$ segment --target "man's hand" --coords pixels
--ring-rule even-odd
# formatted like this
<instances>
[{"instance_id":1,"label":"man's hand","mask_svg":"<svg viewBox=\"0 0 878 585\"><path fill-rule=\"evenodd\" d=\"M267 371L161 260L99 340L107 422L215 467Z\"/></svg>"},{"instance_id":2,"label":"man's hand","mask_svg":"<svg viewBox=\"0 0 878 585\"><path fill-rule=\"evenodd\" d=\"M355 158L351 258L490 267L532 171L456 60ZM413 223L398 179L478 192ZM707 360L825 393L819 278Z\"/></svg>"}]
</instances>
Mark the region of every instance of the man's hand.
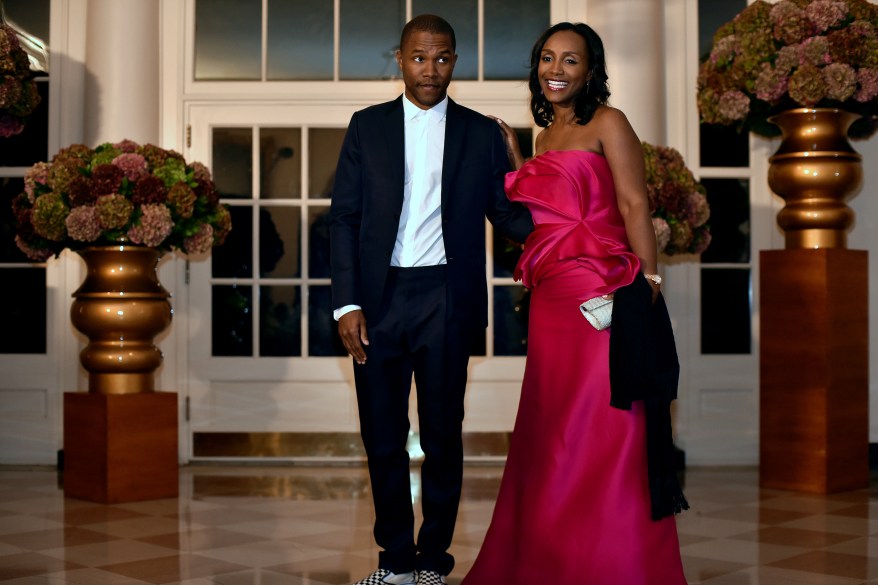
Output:
<instances>
[{"instance_id":1,"label":"man's hand","mask_svg":"<svg viewBox=\"0 0 878 585\"><path fill-rule=\"evenodd\" d=\"M356 363L361 365L365 363L367 358L364 347L369 345L367 332L366 321L362 310L354 310L343 315L339 318L338 325L338 332L347 351L352 356Z\"/></svg>"}]
</instances>

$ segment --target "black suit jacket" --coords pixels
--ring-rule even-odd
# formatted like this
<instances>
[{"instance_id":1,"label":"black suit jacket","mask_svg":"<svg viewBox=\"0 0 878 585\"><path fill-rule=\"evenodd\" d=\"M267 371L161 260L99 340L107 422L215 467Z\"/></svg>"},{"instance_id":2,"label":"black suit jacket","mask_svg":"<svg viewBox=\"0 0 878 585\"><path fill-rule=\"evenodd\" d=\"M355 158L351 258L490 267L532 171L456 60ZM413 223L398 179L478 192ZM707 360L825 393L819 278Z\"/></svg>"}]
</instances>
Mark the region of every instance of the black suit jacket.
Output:
<instances>
[{"instance_id":1,"label":"black suit jacket","mask_svg":"<svg viewBox=\"0 0 878 585\"><path fill-rule=\"evenodd\" d=\"M401 96L393 101L369 107L354 114L348 128L336 170L330 213L331 269L333 308L354 304L362 306L367 320L379 309L398 229L403 202L405 159L403 102ZM444 242L447 262L447 318L484 327L487 323L486 257L484 220L486 216L500 232L522 243L533 228L531 216L523 206L509 202L504 192L504 176L510 169L505 147L500 130L494 121L448 99L441 199Z\"/></svg>"}]
</instances>

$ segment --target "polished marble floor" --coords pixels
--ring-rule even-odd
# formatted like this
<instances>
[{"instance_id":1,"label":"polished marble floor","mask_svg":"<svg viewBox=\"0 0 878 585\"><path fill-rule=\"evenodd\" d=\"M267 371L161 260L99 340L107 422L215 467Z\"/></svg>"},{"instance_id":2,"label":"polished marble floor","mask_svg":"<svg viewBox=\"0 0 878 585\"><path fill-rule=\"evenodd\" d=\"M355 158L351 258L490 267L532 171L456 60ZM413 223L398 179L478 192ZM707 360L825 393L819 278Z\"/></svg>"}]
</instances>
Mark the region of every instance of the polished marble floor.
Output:
<instances>
[{"instance_id":1,"label":"polished marble floor","mask_svg":"<svg viewBox=\"0 0 878 585\"><path fill-rule=\"evenodd\" d=\"M48 469L0 468L0 582L4 585L70 584L307 585L345 585L373 570L377 553L371 537L372 512L367 475L363 467L241 466L188 466L181 470L180 497L173 499L106 506L63 497L58 474ZM755 469L691 469L685 474L686 492L693 508L678 518L683 559L689 585L857 585L878 582L878 477L874 474L869 488L830 496L807 495L759 488ZM453 552L459 562L448 582L456 585L472 563L490 518L502 468L494 466L468 466ZM418 492L417 471L412 474L414 498Z\"/></svg>"}]
</instances>

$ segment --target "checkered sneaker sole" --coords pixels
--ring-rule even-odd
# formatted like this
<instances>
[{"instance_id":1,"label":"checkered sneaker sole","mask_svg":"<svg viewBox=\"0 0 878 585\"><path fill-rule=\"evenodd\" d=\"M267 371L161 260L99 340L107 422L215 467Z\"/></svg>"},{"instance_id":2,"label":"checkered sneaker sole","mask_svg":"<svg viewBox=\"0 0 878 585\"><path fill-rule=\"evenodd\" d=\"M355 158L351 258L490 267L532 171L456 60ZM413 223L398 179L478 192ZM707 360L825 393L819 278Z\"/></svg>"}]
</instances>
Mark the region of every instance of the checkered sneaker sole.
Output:
<instances>
[{"instance_id":1,"label":"checkered sneaker sole","mask_svg":"<svg viewBox=\"0 0 878 585\"><path fill-rule=\"evenodd\" d=\"M385 569L379 569L364 579L353 584L354 585L386 585L390 584L399 585L416 585L415 581L400 581L394 578L394 577L398 578L399 576Z\"/></svg>"},{"instance_id":2,"label":"checkered sneaker sole","mask_svg":"<svg viewBox=\"0 0 878 585\"><path fill-rule=\"evenodd\" d=\"M446 581L445 577L433 571L424 571L418 573L417 585L445 585Z\"/></svg>"}]
</instances>

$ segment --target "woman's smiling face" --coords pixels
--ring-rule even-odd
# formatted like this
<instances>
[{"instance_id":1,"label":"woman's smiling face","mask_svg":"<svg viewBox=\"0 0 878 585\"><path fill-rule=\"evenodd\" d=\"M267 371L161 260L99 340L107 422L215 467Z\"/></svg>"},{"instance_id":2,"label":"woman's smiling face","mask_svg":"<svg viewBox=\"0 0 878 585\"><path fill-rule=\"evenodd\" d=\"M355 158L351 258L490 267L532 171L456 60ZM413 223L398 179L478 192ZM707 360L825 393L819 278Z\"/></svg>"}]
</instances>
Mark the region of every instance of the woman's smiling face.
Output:
<instances>
[{"instance_id":1,"label":"woman's smiling face","mask_svg":"<svg viewBox=\"0 0 878 585\"><path fill-rule=\"evenodd\" d=\"M574 102L579 93L584 90L589 78L589 66L585 39L576 32L568 30L564 30L555 33L547 39L541 51L538 73L541 88L545 97L550 103L562 105Z\"/></svg>"}]
</instances>

